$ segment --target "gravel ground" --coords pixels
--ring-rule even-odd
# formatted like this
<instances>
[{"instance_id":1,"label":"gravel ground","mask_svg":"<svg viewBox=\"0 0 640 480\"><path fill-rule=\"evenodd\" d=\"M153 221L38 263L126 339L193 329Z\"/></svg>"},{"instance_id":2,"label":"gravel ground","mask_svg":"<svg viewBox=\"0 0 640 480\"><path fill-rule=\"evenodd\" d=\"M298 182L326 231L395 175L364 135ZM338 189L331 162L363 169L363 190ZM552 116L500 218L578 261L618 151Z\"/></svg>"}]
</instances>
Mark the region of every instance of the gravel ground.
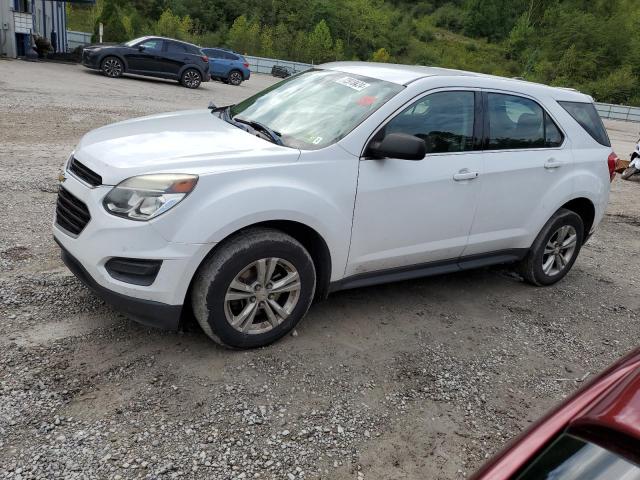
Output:
<instances>
[{"instance_id":1,"label":"gravel ground","mask_svg":"<svg viewBox=\"0 0 640 480\"><path fill-rule=\"evenodd\" d=\"M615 180L607 217L565 280L551 288L531 288L504 269L488 269L337 293L314 307L294 335L268 348L245 352L221 350L195 328L176 334L142 328L111 309L80 285L62 265L51 232L58 169L83 133L107 123L151 113L235 102L273 83L272 77L256 75L239 87L210 82L194 92L167 81L131 79L111 80L78 66L0 60L0 384L0 478L65 478L360 479L463 479L518 432L594 374L635 346L640 333L637 286L640 216L633 209L640 194L640 182ZM616 151L626 157L636 138L637 124L607 123Z\"/></svg>"}]
</instances>

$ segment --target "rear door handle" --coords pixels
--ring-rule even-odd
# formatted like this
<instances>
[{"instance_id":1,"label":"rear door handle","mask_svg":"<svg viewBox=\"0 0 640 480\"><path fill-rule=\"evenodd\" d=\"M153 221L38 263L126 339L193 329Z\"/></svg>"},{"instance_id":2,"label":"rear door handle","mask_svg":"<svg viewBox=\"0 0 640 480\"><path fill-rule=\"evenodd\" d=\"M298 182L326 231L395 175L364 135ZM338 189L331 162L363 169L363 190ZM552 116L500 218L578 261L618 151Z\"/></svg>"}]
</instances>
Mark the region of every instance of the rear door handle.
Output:
<instances>
[{"instance_id":1,"label":"rear door handle","mask_svg":"<svg viewBox=\"0 0 640 480\"><path fill-rule=\"evenodd\" d=\"M556 169L561 167L564 163L557 160L553 158L549 158L545 163L544 166L545 169Z\"/></svg>"},{"instance_id":2,"label":"rear door handle","mask_svg":"<svg viewBox=\"0 0 640 480\"><path fill-rule=\"evenodd\" d=\"M479 176L479 172L470 171L470 170L465 168L461 170L457 173L453 175L453 179L456 181L472 180L477 178Z\"/></svg>"}]
</instances>

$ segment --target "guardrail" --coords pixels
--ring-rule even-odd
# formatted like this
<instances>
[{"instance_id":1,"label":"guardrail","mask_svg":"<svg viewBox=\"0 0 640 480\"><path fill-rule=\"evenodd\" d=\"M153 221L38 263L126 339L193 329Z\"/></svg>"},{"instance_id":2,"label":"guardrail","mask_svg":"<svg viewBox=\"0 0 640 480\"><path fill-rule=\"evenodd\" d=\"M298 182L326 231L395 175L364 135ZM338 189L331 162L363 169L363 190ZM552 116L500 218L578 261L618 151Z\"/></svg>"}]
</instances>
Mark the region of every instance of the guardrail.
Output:
<instances>
[{"instance_id":1,"label":"guardrail","mask_svg":"<svg viewBox=\"0 0 640 480\"><path fill-rule=\"evenodd\" d=\"M313 67L313 65L299 62L289 61L270 58L251 56L244 55L244 57L249 64L251 71L255 73L265 73L270 74L271 70L274 65L289 67L296 73L307 70Z\"/></svg>"},{"instance_id":2,"label":"guardrail","mask_svg":"<svg viewBox=\"0 0 640 480\"><path fill-rule=\"evenodd\" d=\"M640 122L640 107L635 107L602 103L595 103L595 106L601 118L634 122Z\"/></svg>"}]
</instances>

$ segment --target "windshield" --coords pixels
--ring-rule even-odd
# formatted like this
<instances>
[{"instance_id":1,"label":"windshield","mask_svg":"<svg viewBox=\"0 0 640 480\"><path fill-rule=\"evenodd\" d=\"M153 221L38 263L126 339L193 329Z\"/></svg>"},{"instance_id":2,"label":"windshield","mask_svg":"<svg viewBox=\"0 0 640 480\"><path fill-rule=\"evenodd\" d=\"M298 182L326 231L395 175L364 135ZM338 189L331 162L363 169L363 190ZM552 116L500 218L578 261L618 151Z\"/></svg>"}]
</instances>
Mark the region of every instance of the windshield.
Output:
<instances>
[{"instance_id":1,"label":"windshield","mask_svg":"<svg viewBox=\"0 0 640 480\"><path fill-rule=\"evenodd\" d=\"M323 148L340 140L388 100L402 90L403 86L384 81L352 74L327 70L310 70L285 80L259 93L232 107L230 113L233 118L261 123L279 135L283 145L308 150Z\"/></svg>"}]
</instances>

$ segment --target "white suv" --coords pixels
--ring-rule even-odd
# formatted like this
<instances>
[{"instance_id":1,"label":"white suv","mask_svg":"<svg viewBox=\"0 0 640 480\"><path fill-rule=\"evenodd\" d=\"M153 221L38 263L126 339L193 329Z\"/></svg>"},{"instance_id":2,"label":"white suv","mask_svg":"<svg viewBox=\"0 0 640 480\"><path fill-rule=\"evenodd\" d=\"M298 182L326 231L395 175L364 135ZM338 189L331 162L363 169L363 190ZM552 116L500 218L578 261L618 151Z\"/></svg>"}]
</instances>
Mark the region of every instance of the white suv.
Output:
<instances>
[{"instance_id":1,"label":"white suv","mask_svg":"<svg viewBox=\"0 0 640 480\"><path fill-rule=\"evenodd\" d=\"M85 135L66 164L58 198L54 234L68 268L100 295L144 324L176 329L184 315L193 314L209 337L223 344L241 348L261 346L277 340L295 327L315 299L322 299L332 291L504 263L517 263L523 278L534 285L551 285L571 269L579 250L604 215L616 157L590 97L577 92L515 80L437 68L348 62L327 64L289 78L234 106L164 114L131 120L100 128Z\"/></svg>"}]
</instances>

